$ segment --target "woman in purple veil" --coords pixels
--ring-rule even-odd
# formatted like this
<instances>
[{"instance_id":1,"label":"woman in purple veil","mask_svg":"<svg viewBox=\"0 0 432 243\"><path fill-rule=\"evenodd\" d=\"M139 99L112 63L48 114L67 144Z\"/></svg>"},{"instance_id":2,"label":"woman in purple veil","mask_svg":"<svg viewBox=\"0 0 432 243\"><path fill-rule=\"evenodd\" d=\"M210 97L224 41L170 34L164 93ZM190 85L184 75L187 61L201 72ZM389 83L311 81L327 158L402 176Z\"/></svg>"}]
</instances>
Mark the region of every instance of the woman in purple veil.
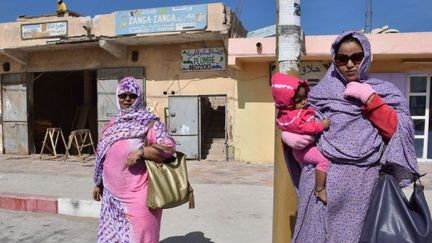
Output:
<instances>
[{"instance_id":1,"label":"woman in purple veil","mask_svg":"<svg viewBox=\"0 0 432 243\"><path fill-rule=\"evenodd\" d=\"M414 130L407 102L404 96L391 82L370 78L368 73L372 59L370 44L366 36L359 32L352 31L341 34L332 45L332 64L325 76L310 92L308 97L311 105L321 116L329 118L331 123L330 128L316 140L316 146L330 161L326 184L327 196L327 206L314 197L315 169L313 165L305 165L300 171L297 163L290 154L289 150L285 149L286 161L294 183L298 190L298 214L292 242L300 243L357 243L359 239L374 187L378 181L380 169L385 166L399 182L401 186L408 186L418 173L418 167L414 145ZM284 143L291 147L303 147L309 143L311 137L289 133L283 137Z\"/></svg>"},{"instance_id":2,"label":"woman in purple veil","mask_svg":"<svg viewBox=\"0 0 432 243\"><path fill-rule=\"evenodd\" d=\"M160 119L144 108L141 88L137 80L132 77L126 77L119 81L117 88L117 105L119 109L119 113L104 129L97 148L94 178L95 187L93 193L94 200L98 201L102 199L97 242L112 242L125 243L129 242L142 243L159 243L159 237L162 209L155 210L148 208L146 203L147 199L148 175L145 165L144 159L160 162L167 158L171 157L175 148L175 143ZM148 146L143 143L147 136ZM152 145L158 144L157 148Z\"/></svg>"}]
</instances>

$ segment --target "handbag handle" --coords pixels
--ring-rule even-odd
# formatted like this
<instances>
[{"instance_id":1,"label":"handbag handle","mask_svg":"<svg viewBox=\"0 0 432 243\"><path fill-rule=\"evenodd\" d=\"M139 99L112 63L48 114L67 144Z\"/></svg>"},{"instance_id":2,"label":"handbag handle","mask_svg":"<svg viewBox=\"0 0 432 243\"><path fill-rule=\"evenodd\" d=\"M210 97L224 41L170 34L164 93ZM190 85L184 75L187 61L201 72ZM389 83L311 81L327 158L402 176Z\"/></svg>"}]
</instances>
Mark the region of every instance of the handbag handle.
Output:
<instances>
[{"instance_id":1,"label":"handbag handle","mask_svg":"<svg viewBox=\"0 0 432 243\"><path fill-rule=\"evenodd\" d=\"M428 173L423 173L425 174L420 174L416 175L416 177L414 181L414 187L418 187L422 189L424 189L424 187L421 182L420 178L426 175Z\"/></svg>"},{"instance_id":2,"label":"handbag handle","mask_svg":"<svg viewBox=\"0 0 432 243\"><path fill-rule=\"evenodd\" d=\"M420 178L425 176L428 173L420 174L414 173L414 178L412 182L414 187L418 187L423 190L424 188L423 184L421 182ZM381 168L379 172L381 176L384 175L391 175L391 174L388 170L388 168L384 168L386 167L382 168Z\"/></svg>"}]
</instances>

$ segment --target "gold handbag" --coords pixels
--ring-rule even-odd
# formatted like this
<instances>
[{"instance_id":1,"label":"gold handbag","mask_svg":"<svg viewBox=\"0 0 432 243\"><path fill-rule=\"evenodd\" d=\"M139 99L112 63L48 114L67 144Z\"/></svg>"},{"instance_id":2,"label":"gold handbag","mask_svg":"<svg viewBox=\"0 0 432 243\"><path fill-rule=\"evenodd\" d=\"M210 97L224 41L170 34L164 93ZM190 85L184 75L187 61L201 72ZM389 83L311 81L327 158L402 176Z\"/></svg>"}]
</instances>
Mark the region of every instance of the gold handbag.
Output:
<instances>
[{"instance_id":1,"label":"gold handbag","mask_svg":"<svg viewBox=\"0 0 432 243\"><path fill-rule=\"evenodd\" d=\"M183 204L189 201L189 208L194 208L194 201L193 190L188 180L185 154L177 151L172 158L162 163L158 163L148 160L145 161L147 167L149 179L147 199L147 204L149 208L156 209L163 209L172 208Z\"/></svg>"},{"instance_id":2,"label":"gold handbag","mask_svg":"<svg viewBox=\"0 0 432 243\"><path fill-rule=\"evenodd\" d=\"M186 163L186 155L180 152L175 152L173 156L160 164L150 160L144 160L148 171L148 179L147 206L152 209L163 209L172 208L183 204L189 201L189 208L195 208L193 190L188 180L188 177ZM153 144L152 147L159 150L165 150L163 146L157 144ZM144 146L148 146L147 136L144 142ZM153 126L154 122L150 122L149 129Z\"/></svg>"}]
</instances>

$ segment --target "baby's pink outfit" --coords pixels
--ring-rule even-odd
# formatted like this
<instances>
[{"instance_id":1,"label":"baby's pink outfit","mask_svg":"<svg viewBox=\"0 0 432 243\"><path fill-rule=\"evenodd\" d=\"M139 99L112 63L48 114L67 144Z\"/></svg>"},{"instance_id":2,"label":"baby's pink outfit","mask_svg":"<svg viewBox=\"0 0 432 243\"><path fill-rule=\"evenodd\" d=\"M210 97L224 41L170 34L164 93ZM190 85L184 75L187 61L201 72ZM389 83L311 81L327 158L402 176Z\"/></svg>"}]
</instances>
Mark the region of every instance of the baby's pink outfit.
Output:
<instances>
[{"instance_id":1,"label":"baby's pink outfit","mask_svg":"<svg viewBox=\"0 0 432 243\"><path fill-rule=\"evenodd\" d=\"M296 160L300 163L305 163L312 164L316 165L316 169L325 172L329 171L328 170L329 162L327 158L324 157L315 145L309 145L309 146L301 150L294 150L293 148L293 155ZM282 139L285 144L287 143L286 141L286 137L288 136L287 132L283 131L282 134Z\"/></svg>"},{"instance_id":2,"label":"baby's pink outfit","mask_svg":"<svg viewBox=\"0 0 432 243\"><path fill-rule=\"evenodd\" d=\"M314 135L322 133L324 129L322 124L319 122L315 122L315 112L312 108L296 109L293 98L298 88L302 85L308 93L309 89L309 85L307 81L299 79L295 77L281 73L276 73L272 78L272 94L278 111L276 120L276 124L282 131L282 138L285 144L287 144L286 139L288 135L285 131L299 134ZM296 160L301 163L307 163L317 165L316 169L327 173L329 162L314 145L311 145L301 150L293 150L293 155Z\"/></svg>"}]
</instances>

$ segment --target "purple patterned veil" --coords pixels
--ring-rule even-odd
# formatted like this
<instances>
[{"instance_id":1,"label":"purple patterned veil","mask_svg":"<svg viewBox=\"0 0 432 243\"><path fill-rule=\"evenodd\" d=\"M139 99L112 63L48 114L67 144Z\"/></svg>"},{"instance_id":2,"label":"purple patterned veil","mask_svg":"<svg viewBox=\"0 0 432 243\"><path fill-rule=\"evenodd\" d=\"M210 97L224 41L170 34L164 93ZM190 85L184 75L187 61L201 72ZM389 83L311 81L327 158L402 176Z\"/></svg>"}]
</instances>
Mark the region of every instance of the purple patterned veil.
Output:
<instances>
[{"instance_id":1,"label":"purple patterned veil","mask_svg":"<svg viewBox=\"0 0 432 243\"><path fill-rule=\"evenodd\" d=\"M360 75L360 82L369 84L389 106L396 110L398 117L398 126L395 133L387 145L383 142L380 134L362 114L361 105L358 100L348 100L344 98L345 80L333 63L325 75L309 94L309 101L314 108L325 116L330 118L332 123L329 130L325 131L318 140L317 145L321 152L334 163L355 164L359 166L368 166L379 161L384 165L390 165L398 182L407 182L413 179L413 175L418 173L418 167L414 145L414 129L407 102L404 96L396 86L389 82L369 77L368 72L372 60L371 47L368 38L360 32L350 31L339 36L332 45L332 57L334 61L336 45L347 35L351 35L358 40L362 46L365 56L359 68Z\"/></svg>"},{"instance_id":2,"label":"purple patterned veil","mask_svg":"<svg viewBox=\"0 0 432 243\"><path fill-rule=\"evenodd\" d=\"M96 154L96 161L94 175L94 181L95 185L100 185L102 182L102 177L103 163L106 153L112 144L120 140L134 138L140 138L144 139L148 130L147 126L151 119L159 119L152 113L145 110L141 87L136 79L132 77L125 77L119 81L116 94L131 93L135 94L138 96L134 103L127 109L121 109L119 103L118 97L116 95L116 104L119 110L119 114L105 127L102 133L102 137L99 142Z\"/></svg>"}]
</instances>

